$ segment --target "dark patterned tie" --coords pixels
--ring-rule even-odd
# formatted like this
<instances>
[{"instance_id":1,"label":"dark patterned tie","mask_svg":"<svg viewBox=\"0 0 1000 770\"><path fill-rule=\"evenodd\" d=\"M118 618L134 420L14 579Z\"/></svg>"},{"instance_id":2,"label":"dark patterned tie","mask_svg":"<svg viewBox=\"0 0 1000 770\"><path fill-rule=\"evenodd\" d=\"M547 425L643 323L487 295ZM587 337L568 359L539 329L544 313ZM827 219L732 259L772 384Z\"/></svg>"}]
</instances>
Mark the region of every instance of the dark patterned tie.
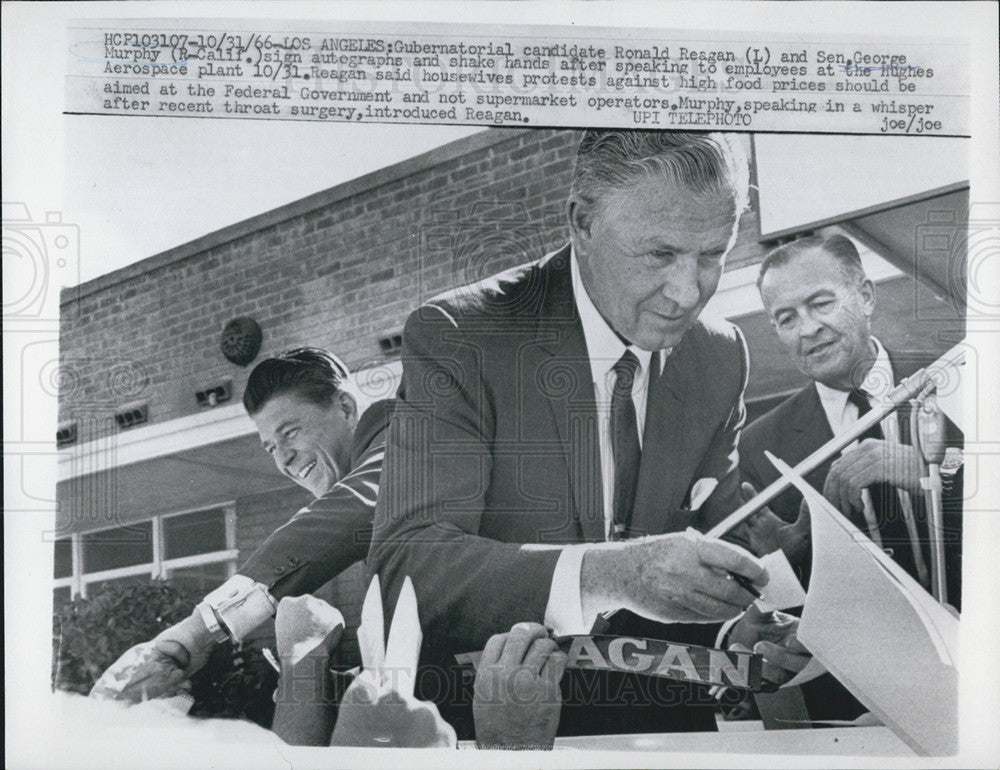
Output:
<instances>
[{"instance_id":1,"label":"dark patterned tie","mask_svg":"<svg viewBox=\"0 0 1000 770\"><path fill-rule=\"evenodd\" d=\"M920 543L914 543L910 535L896 488L881 481L868 487L878 527L879 536L886 551L915 579L926 586L928 582L926 562L922 553ZM848 402L857 406L859 419L872 410L865 390L851 390L848 396ZM859 437L859 442L869 438L883 439L884 435L880 425L876 423Z\"/></svg>"},{"instance_id":2,"label":"dark patterned tie","mask_svg":"<svg viewBox=\"0 0 1000 770\"><path fill-rule=\"evenodd\" d=\"M612 368L616 376L611 399L610 432L614 466L614 482L612 539L620 539L626 536L635 500L640 461L640 447L635 407L632 397L633 385L639 365L638 359L629 349Z\"/></svg>"}]
</instances>

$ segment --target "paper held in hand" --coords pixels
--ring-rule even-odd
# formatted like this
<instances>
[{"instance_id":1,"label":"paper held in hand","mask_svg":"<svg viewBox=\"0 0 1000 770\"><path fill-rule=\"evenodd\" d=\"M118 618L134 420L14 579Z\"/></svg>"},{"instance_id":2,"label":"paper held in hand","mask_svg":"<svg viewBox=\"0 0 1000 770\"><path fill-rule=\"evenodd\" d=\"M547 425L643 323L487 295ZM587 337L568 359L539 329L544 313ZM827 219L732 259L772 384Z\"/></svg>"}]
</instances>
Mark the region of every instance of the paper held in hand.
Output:
<instances>
[{"instance_id":1,"label":"paper held in hand","mask_svg":"<svg viewBox=\"0 0 1000 770\"><path fill-rule=\"evenodd\" d=\"M779 472L801 491L809 506L812 524L813 561L809 589L797 635L810 652L885 724L918 753L926 755L948 755L957 752L958 722L957 705L957 648L959 621L783 461L767 453Z\"/></svg>"}]
</instances>

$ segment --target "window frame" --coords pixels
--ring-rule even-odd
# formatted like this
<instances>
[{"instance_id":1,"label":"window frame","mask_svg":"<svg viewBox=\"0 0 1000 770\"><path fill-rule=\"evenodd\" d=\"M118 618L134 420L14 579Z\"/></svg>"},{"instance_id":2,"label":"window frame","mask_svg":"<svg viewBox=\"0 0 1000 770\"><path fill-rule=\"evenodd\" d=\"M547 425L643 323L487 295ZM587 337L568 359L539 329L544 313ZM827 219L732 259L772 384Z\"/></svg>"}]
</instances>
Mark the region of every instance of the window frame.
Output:
<instances>
[{"instance_id":1,"label":"window frame","mask_svg":"<svg viewBox=\"0 0 1000 770\"><path fill-rule=\"evenodd\" d=\"M71 600L78 597L87 598L89 585L97 582L135 576L147 576L151 579L169 579L169 570L210 564L225 563L227 578L235 574L237 558L235 501L228 501L220 504L205 505L159 515L133 523L151 521L152 543L152 561L130 566L88 573L83 573L83 537L99 532L119 529L124 524L71 533L72 575L52 580L51 585L53 590L68 586L71 590ZM163 521L166 519L216 509L222 509L225 525L225 549L171 559L164 559L165 537Z\"/></svg>"}]
</instances>

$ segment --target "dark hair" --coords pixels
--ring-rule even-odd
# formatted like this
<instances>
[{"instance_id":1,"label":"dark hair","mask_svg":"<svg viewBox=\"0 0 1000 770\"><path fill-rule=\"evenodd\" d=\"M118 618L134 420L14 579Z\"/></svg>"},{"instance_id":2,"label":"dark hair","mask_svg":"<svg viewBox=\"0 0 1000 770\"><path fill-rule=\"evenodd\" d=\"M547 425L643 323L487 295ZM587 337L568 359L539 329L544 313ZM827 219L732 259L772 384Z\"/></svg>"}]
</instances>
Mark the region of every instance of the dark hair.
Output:
<instances>
[{"instance_id":1,"label":"dark hair","mask_svg":"<svg viewBox=\"0 0 1000 770\"><path fill-rule=\"evenodd\" d=\"M838 233L825 239L820 236L811 236L798 239L777 247L766 255L761 265L756 284L759 291L766 272L772 268L784 266L796 257L811 251L819 251L835 259L839 264L846 280L850 283L860 283L867 278L856 245L848 238Z\"/></svg>"},{"instance_id":2,"label":"dark hair","mask_svg":"<svg viewBox=\"0 0 1000 770\"><path fill-rule=\"evenodd\" d=\"M656 173L662 174L681 185L696 198L721 193L733 195L737 217L748 205L749 169L746 151L739 138L723 133L687 133L674 131L602 130L587 130L582 137L577 153L570 194L592 203L610 192L628 187L638 179Z\"/></svg>"},{"instance_id":3,"label":"dark hair","mask_svg":"<svg viewBox=\"0 0 1000 770\"><path fill-rule=\"evenodd\" d=\"M260 411L271 398L282 393L293 391L303 398L318 405L327 406L340 390L341 384L349 375L349 369L334 355L318 348L303 347L283 352L274 357L263 360L251 371L243 396L243 403L249 415L253 415Z\"/></svg>"}]
</instances>

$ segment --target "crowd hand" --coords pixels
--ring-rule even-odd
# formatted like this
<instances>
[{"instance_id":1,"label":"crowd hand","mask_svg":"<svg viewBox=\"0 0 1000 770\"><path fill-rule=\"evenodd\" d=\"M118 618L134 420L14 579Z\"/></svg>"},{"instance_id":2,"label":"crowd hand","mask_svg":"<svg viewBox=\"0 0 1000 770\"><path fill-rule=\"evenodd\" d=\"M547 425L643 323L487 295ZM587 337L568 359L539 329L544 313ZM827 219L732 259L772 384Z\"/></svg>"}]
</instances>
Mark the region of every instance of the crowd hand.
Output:
<instances>
[{"instance_id":1,"label":"crowd hand","mask_svg":"<svg viewBox=\"0 0 1000 770\"><path fill-rule=\"evenodd\" d=\"M477 746L484 749L551 749L559 723L561 708L560 682L567 662L567 655L559 650L543 626L537 623L517 623L508 633L493 635L487 643L477 668L474 686L473 709Z\"/></svg>"},{"instance_id":2,"label":"crowd hand","mask_svg":"<svg viewBox=\"0 0 1000 770\"><path fill-rule=\"evenodd\" d=\"M805 667L811 658L811 654L798 640L796 634L799 623L799 618L777 611L764 611L753 603L729 633L729 648L736 651L757 653L763 657L762 675L765 680L780 685L790 680Z\"/></svg>"},{"instance_id":3,"label":"crowd hand","mask_svg":"<svg viewBox=\"0 0 1000 770\"><path fill-rule=\"evenodd\" d=\"M730 577L730 573L741 576L759 588L768 583L767 571L754 556L742 548L720 540L707 538L692 530L682 533L675 533L592 547L584 555L581 572L581 591L585 616L623 607L658 622L711 622L724 620L737 616L754 600L753 595Z\"/></svg>"},{"instance_id":4,"label":"crowd hand","mask_svg":"<svg viewBox=\"0 0 1000 770\"><path fill-rule=\"evenodd\" d=\"M363 671L347 690L340 704L337 719L330 742L331 746L409 748L454 747L457 743L456 732L440 715L435 705L401 693L390 687L376 685Z\"/></svg>"},{"instance_id":5,"label":"crowd hand","mask_svg":"<svg viewBox=\"0 0 1000 770\"><path fill-rule=\"evenodd\" d=\"M916 451L912 446L876 439L865 439L855 447L846 451L832 464L824 485L823 495L844 514L863 509L861 491L868 486L883 482L913 494L920 494L920 466Z\"/></svg>"},{"instance_id":6,"label":"crowd hand","mask_svg":"<svg viewBox=\"0 0 1000 770\"><path fill-rule=\"evenodd\" d=\"M104 672L90 693L91 697L109 700L122 700L138 703L149 699L172 696L187 688L187 679L205 665L214 646L214 640L197 611L187 618L163 631L152 640L135 646L127 651Z\"/></svg>"},{"instance_id":7,"label":"crowd hand","mask_svg":"<svg viewBox=\"0 0 1000 770\"><path fill-rule=\"evenodd\" d=\"M808 506L803 499L797 519L791 523L786 522L775 514L766 506L744 522L738 529L748 544L751 551L760 557L781 549L790 563L794 566L801 565L809 553L811 538L811 522ZM757 494L752 485L744 481L741 490L744 501L751 499Z\"/></svg>"},{"instance_id":8,"label":"crowd hand","mask_svg":"<svg viewBox=\"0 0 1000 770\"><path fill-rule=\"evenodd\" d=\"M275 632L278 655L282 662L294 665L307 655L314 654L327 658L337 646L344 631L344 618L338 610L323 600L309 594L296 597L283 597L278 606L275 621Z\"/></svg>"}]
</instances>

